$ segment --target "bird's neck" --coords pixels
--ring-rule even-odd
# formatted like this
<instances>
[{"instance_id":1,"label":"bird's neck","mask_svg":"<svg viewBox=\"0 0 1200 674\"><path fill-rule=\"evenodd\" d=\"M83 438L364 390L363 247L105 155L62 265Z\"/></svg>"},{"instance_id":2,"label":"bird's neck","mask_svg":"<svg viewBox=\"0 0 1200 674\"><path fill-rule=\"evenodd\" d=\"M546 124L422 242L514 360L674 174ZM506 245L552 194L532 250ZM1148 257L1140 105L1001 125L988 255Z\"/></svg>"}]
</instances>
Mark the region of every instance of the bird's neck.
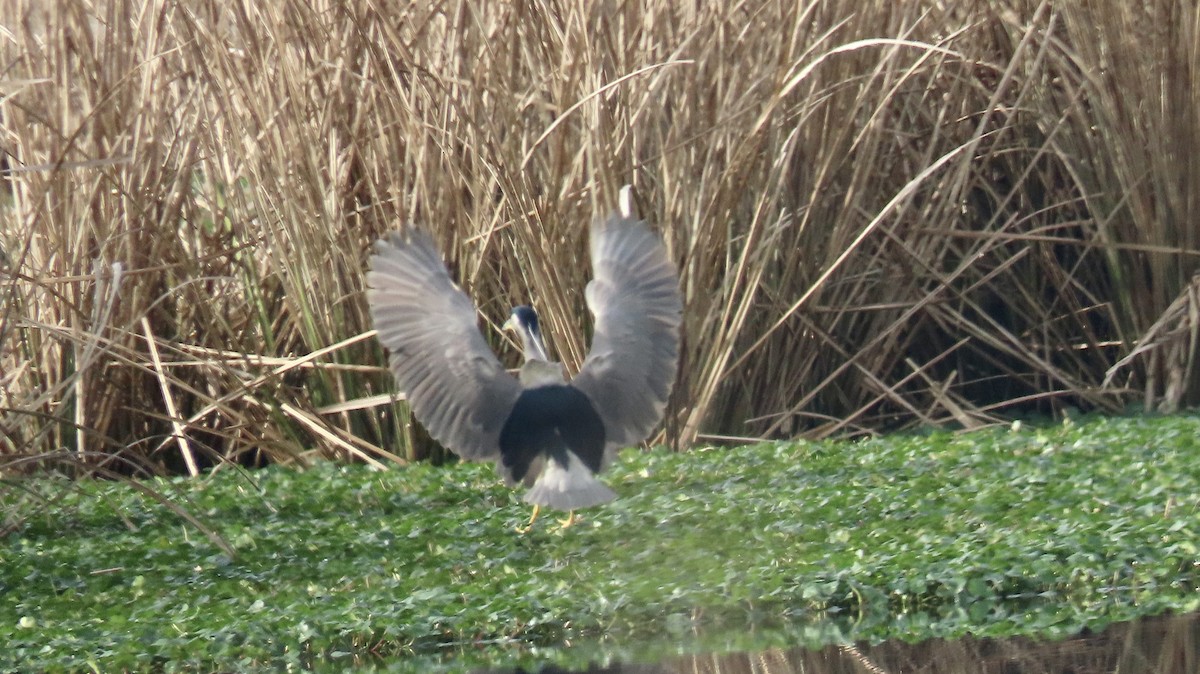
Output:
<instances>
[{"instance_id":1,"label":"bird's neck","mask_svg":"<svg viewBox=\"0 0 1200 674\"><path fill-rule=\"evenodd\" d=\"M530 359L525 362L520 371L519 378L525 388L532 388L541 386L566 383L565 371L561 363L547 361L535 359Z\"/></svg>"}]
</instances>

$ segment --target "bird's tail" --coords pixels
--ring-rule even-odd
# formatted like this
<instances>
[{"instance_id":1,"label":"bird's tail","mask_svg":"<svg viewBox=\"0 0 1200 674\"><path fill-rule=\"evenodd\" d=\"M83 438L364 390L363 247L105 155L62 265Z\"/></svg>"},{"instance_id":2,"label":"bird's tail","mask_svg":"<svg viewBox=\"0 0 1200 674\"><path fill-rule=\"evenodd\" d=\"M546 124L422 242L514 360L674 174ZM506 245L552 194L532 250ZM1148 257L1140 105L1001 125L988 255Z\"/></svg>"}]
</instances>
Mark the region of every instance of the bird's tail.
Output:
<instances>
[{"instance_id":1,"label":"bird's tail","mask_svg":"<svg viewBox=\"0 0 1200 674\"><path fill-rule=\"evenodd\" d=\"M591 471L571 453L567 452L568 464L565 468L555 459L548 460L544 469L523 499L526 503L568 511L592 506L611 501L616 498L616 493L599 481Z\"/></svg>"}]
</instances>

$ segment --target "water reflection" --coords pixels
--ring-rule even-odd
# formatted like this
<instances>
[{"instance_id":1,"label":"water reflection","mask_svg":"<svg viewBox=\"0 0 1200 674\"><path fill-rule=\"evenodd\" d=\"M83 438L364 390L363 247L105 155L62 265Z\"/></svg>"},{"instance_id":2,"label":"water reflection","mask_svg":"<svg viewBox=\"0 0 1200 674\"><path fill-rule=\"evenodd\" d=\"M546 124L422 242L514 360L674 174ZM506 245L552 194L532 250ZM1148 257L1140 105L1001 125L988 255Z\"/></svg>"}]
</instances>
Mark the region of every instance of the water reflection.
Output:
<instances>
[{"instance_id":1,"label":"water reflection","mask_svg":"<svg viewBox=\"0 0 1200 674\"><path fill-rule=\"evenodd\" d=\"M1103 631L1086 633L1059 642L1024 638L998 639L969 637L955 640L935 639L915 644L887 642L876 645L843 645L814 650L800 648L722 655L677 657L655 664L595 666L582 669L563 669L553 666L531 669L484 670L475 674L894 674L1102 674L1195 674L1200 671L1200 614L1151 618L1113 625Z\"/></svg>"}]
</instances>

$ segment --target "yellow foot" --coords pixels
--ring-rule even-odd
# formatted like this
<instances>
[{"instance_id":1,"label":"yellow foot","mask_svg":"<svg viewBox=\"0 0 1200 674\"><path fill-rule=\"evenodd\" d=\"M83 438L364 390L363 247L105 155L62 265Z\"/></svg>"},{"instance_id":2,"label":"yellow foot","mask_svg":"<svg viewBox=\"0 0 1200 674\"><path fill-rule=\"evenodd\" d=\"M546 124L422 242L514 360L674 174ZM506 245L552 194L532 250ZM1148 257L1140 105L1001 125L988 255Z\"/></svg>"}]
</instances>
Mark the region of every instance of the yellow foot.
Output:
<instances>
[{"instance_id":1,"label":"yellow foot","mask_svg":"<svg viewBox=\"0 0 1200 674\"><path fill-rule=\"evenodd\" d=\"M570 527L574 522L575 524L576 519L574 510L570 510L567 518L558 521L563 529Z\"/></svg>"},{"instance_id":2,"label":"yellow foot","mask_svg":"<svg viewBox=\"0 0 1200 674\"><path fill-rule=\"evenodd\" d=\"M537 518L540 510L540 506L534 505L531 517L526 526L522 527L517 527L515 529L518 533L525 534L532 530L533 525Z\"/></svg>"}]
</instances>

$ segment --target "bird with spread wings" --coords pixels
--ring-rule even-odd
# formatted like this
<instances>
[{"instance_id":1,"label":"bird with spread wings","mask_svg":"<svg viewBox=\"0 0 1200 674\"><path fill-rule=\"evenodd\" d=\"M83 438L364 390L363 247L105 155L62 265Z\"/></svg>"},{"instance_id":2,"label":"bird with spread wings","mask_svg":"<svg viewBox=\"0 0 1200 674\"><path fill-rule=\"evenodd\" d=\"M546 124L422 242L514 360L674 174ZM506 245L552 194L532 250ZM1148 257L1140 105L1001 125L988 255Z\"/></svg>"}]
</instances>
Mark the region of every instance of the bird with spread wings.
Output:
<instances>
[{"instance_id":1,"label":"bird with spread wings","mask_svg":"<svg viewBox=\"0 0 1200 674\"><path fill-rule=\"evenodd\" d=\"M571 512L564 525L570 525L576 509L611 501L617 495L595 477L612 462L617 450L645 440L661 420L678 368L682 303L676 270L661 239L627 207L592 224L589 242L594 278L586 287L585 298L595 321L591 348L577 376L566 382L561 365L548 359L536 313L529 306L514 307L505 326L518 332L526 359L517 378L503 368L478 329L475 306L453 282L430 235L417 227L391 233L377 243L368 275L368 305L380 340L390 353L390 367L414 414L435 440L465 459L495 461L507 484L523 483L529 488L523 500L534 505L533 522L542 506Z\"/></svg>"}]
</instances>

